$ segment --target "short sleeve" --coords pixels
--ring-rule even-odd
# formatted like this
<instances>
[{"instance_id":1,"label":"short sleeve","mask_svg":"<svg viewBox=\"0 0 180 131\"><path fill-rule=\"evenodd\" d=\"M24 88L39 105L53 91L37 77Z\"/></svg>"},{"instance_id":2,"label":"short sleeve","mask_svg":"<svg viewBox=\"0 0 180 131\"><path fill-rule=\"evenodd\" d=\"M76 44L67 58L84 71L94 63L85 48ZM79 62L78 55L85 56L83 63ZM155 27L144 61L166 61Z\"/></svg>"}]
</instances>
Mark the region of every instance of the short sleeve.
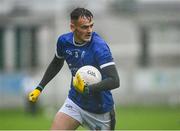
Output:
<instances>
[{"instance_id":1,"label":"short sleeve","mask_svg":"<svg viewBox=\"0 0 180 131\"><path fill-rule=\"evenodd\" d=\"M112 54L107 44L105 43L100 43L99 45L98 43L98 48L96 48L96 50L95 57L98 64L101 69L105 67L110 65L114 65L115 64L113 60Z\"/></svg>"},{"instance_id":2,"label":"short sleeve","mask_svg":"<svg viewBox=\"0 0 180 131\"><path fill-rule=\"evenodd\" d=\"M61 37L59 37L56 45L56 57L59 58L64 58L63 53L63 42Z\"/></svg>"}]
</instances>

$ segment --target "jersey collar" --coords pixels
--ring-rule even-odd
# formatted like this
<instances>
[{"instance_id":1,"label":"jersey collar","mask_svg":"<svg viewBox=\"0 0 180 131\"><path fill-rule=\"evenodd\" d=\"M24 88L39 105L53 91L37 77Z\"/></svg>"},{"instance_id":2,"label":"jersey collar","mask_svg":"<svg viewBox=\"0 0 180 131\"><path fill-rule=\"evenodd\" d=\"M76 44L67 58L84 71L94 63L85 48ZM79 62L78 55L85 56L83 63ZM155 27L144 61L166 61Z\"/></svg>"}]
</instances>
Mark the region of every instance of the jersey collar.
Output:
<instances>
[{"instance_id":1,"label":"jersey collar","mask_svg":"<svg viewBox=\"0 0 180 131\"><path fill-rule=\"evenodd\" d=\"M73 43L75 46L79 46L80 47L85 45L89 42L85 42L82 44L76 44L74 38L74 34L73 36Z\"/></svg>"}]
</instances>

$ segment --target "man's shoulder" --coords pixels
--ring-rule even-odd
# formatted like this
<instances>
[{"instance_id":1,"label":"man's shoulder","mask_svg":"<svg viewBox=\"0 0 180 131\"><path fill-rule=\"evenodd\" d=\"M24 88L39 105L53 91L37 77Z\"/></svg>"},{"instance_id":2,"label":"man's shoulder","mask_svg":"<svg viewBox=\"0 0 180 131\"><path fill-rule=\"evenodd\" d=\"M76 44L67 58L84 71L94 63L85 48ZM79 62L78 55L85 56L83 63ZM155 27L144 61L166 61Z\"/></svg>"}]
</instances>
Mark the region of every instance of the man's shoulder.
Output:
<instances>
[{"instance_id":1,"label":"man's shoulder","mask_svg":"<svg viewBox=\"0 0 180 131\"><path fill-rule=\"evenodd\" d=\"M73 33L72 32L68 32L68 33L63 34L58 37L58 42L64 42L71 41L73 38Z\"/></svg>"},{"instance_id":2,"label":"man's shoulder","mask_svg":"<svg viewBox=\"0 0 180 131\"><path fill-rule=\"evenodd\" d=\"M105 46L107 45L106 41L99 35L95 32L93 32L93 38L92 42L93 42L95 47L99 47L100 45L100 47Z\"/></svg>"}]
</instances>

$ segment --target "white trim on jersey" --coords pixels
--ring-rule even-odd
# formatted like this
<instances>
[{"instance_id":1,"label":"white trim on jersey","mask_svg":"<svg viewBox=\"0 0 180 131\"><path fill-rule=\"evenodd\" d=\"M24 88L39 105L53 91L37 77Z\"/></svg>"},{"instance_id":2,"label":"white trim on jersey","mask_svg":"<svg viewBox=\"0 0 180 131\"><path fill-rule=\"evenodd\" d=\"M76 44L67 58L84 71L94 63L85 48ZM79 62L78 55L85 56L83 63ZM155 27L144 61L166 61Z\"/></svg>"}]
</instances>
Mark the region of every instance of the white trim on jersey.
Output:
<instances>
[{"instance_id":1,"label":"white trim on jersey","mask_svg":"<svg viewBox=\"0 0 180 131\"><path fill-rule=\"evenodd\" d=\"M74 35L73 38L73 43L75 46L79 46L79 47L83 46L87 44L87 42L85 42L81 44L76 44L74 39Z\"/></svg>"},{"instance_id":2,"label":"white trim on jersey","mask_svg":"<svg viewBox=\"0 0 180 131\"><path fill-rule=\"evenodd\" d=\"M103 64L100 66L101 69L108 66L113 65L115 65L115 62L111 62Z\"/></svg>"},{"instance_id":3,"label":"white trim on jersey","mask_svg":"<svg viewBox=\"0 0 180 131\"><path fill-rule=\"evenodd\" d=\"M64 57L59 56L56 50L55 54L57 58L62 59Z\"/></svg>"}]
</instances>

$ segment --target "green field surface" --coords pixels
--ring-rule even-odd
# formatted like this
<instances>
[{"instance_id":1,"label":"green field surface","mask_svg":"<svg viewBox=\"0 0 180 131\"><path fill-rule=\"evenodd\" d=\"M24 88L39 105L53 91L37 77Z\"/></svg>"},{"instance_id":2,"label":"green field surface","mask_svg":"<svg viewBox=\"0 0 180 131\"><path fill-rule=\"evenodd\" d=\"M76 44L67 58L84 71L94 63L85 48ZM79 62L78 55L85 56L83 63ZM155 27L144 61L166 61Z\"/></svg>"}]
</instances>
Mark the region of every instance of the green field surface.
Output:
<instances>
[{"instance_id":1,"label":"green field surface","mask_svg":"<svg viewBox=\"0 0 180 131\"><path fill-rule=\"evenodd\" d=\"M158 107L147 107L137 106L135 107L117 107L116 110L116 119L117 117L116 129L131 130L131 129L138 130L168 130L179 129L180 131L180 107L168 107L164 106ZM49 130L53 119L53 117L48 117L47 118L48 114L42 112L35 116L29 115L31 114L27 114L21 109L22 110L15 109L17 110L12 109L10 110L0 110L0 130L12 130L10 129L19 130L35 130L33 129L40 130ZM82 129L84 128L80 128L78 129Z\"/></svg>"}]
</instances>

